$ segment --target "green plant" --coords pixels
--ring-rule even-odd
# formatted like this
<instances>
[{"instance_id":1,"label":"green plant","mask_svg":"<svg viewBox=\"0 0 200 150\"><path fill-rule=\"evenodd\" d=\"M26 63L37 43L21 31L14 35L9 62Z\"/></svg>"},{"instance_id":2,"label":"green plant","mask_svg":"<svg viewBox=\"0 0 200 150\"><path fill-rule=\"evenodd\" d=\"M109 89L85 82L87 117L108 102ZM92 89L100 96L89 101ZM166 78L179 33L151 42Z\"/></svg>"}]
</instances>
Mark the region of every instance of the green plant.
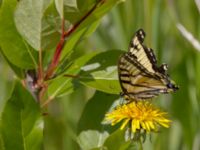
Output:
<instances>
[{"instance_id":1,"label":"green plant","mask_svg":"<svg viewBox=\"0 0 200 150\"><path fill-rule=\"evenodd\" d=\"M199 127L200 123L199 116L199 87L200 83L199 74L199 52L182 36L176 26L180 22L190 31L194 33L194 37L200 37L199 13L195 3L188 1L164 1L159 0L149 1L128 1L121 3L116 7L112 9L121 0L42 0L38 1L24 0L17 1L9 0L2 0L0 4L0 49L1 53L0 68L1 73L0 77L1 97L1 120L0 149L11 150L46 149L50 150L61 149L110 149L108 150L138 149L138 145L124 140L124 131L118 130L102 123L104 116L115 100L119 98L120 89L116 69L117 60L121 53L128 48L128 44L133 33L139 28L143 27L148 35L146 43L157 52L158 60L167 62L171 68L170 73L180 86L180 91L172 96L162 96L159 101L154 101L170 112L173 122L172 127L152 136L151 144L148 136L143 149L199 149Z\"/></svg>"}]
</instances>

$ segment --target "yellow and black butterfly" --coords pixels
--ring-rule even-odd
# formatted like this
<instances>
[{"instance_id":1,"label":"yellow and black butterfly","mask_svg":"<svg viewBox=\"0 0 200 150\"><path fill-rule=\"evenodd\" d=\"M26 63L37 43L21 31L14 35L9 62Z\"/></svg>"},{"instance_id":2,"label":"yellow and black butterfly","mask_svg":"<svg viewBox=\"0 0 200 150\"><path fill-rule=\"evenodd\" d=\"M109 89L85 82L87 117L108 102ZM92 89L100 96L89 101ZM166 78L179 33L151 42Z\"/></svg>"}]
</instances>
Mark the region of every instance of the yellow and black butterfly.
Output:
<instances>
[{"instance_id":1,"label":"yellow and black butterfly","mask_svg":"<svg viewBox=\"0 0 200 150\"><path fill-rule=\"evenodd\" d=\"M123 92L121 93L126 100L135 101L141 100L150 99L160 94L161 93L167 93L176 91L179 88L175 84L169 77L167 73L168 66L165 64L160 65L162 66L157 66L157 61L152 49L151 48L147 48L143 43L145 36L145 32L141 29L139 29L135 34L130 44L128 52L127 52L120 57L118 65L118 71L120 84Z\"/></svg>"}]
</instances>

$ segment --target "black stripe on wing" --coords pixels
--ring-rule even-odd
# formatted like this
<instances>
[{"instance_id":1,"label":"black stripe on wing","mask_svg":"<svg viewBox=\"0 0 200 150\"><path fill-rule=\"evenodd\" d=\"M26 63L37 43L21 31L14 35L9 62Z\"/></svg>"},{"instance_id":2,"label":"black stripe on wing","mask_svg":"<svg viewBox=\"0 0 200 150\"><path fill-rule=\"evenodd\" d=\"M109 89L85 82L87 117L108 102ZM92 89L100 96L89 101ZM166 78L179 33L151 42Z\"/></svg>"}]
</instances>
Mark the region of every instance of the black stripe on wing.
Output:
<instances>
[{"instance_id":1,"label":"black stripe on wing","mask_svg":"<svg viewBox=\"0 0 200 150\"><path fill-rule=\"evenodd\" d=\"M152 92L152 90L147 93L145 92L137 94L138 93L126 93L122 94L124 95L124 98L125 96L127 100L137 100L135 101L140 100L150 99L159 95L158 91L153 90Z\"/></svg>"},{"instance_id":2,"label":"black stripe on wing","mask_svg":"<svg viewBox=\"0 0 200 150\"><path fill-rule=\"evenodd\" d=\"M130 85L134 87L144 87L144 88L157 90L158 88L153 87L145 85L139 84L135 84L133 83L129 80L121 79L122 85L124 83Z\"/></svg>"},{"instance_id":3,"label":"black stripe on wing","mask_svg":"<svg viewBox=\"0 0 200 150\"><path fill-rule=\"evenodd\" d=\"M130 97L142 99L147 99L155 97L159 95L160 94L160 90L163 90L161 89L153 89L151 90L147 90L139 92L130 92L125 94L128 95Z\"/></svg>"},{"instance_id":4,"label":"black stripe on wing","mask_svg":"<svg viewBox=\"0 0 200 150\"><path fill-rule=\"evenodd\" d=\"M158 79L161 79L159 77L151 72L150 72L141 64L135 59L131 57L128 53L125 53L123 57L125 57L123 58L131 64L129 65L133 65L142 72L141 73L141 74L147 77ZM126 71L131 72L129 70Z\"/></svg>"},{"instance_id":5,"label":"black stripe on wing","mask_svg":"<svg viewBox=\"0 0 200 150\"><path fill-rule=\"evenodd\" d=\"M153 51L153 49L149 48L147 48L147 47L143 45L144 51L145 49L146 54L153 66L154 67L156 68L153 69L157 69L157 65L156 67L157 64L157 60Z\"/></svg>"}]
</instances>

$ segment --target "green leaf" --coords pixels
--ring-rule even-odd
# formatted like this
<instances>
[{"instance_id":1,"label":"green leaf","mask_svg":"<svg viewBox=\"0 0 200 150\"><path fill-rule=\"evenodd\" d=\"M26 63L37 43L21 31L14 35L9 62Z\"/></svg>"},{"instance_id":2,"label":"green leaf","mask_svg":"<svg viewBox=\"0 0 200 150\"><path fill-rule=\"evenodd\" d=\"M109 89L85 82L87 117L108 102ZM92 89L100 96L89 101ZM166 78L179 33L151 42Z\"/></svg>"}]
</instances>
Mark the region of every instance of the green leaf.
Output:
<instances>
[{"instance_id":1,"label":"green leaf","mask_svg":"<svg viewBox=\"0 0 200 150\"><path fill-rule=\"evenodd\" d=\"M85 85L91 87L95 88L97 90L112 94L119 94L121 90L119 84L117 73L117 69L116 66L112 66L114 67L106 68L106 70L98 71L91 73L90 75L81 77L80 81Z\"/></svg>"},{"instance_id":2,"label":"green leaf","mask_svg":"<svg viewBox=\"0 0 200 150\"><path fill-rule=\"evenodd\" d=\"M72 7L76 7L77 9L77 0L64 0L64 5L67 6Z\"/></svg>"},{"instance_id":3,"label":"green leaf","mask_svg":"<svg viewBox=\"0 0 200 150\"><path fill-rule=\"evenodd\" d=\"M36 125L36 122L38 119L40 115L40 111L39 106L36 102L35 100L29 92L23 87L19 81L17 81L14 87L14 89L11 96L8 100L2 113L1 126L2 139L4 144L5 150L14 150L12 149L20 150L24 150L30 148L28 147L32 147L28 144L31 143L36 142L33 144L37 145L39 141L40 144L42 142L40 141L35 140L33 134L38 136L39 134L41 138L42 131L37 129L39 128L40 130L41 126L39 121ZM37 130L37 135L36 133Z\"/></svg>"},{"instance_id":4,"label":"green leaf","mask_svg":"<svg viewBox=\"0 0 200 150\"><path fill-rule=\"evenodd\" d=\"M67 38L66 44L65 44L61 54L61 58L60 58L61 60L66 59L66 58L71 51L72 51L74 47L80 39L87 29L88 28L84 28L84 29L77 31L73 33L72 34L68 39Z\"/></svg>"},{"instance_id":5,"label":"green leaf","mask_svg":"<svg viewBox=\"0 0 200 150\"><path fill-rule=\"evenodd\" d=\"M79 0L65 0L64 7L65 19L69 21L73 24L74 24L79 21L82 17L82 16L88 12L92 5L96 3L96 0L91 0L94 2L89 2L89 0L84 1L80 1L82 2L81 5ZM82 7L84 6L88 7L86 8Z\"/></svg>"},{"instance_id":6,"label":"green leaf","mask_svg":"<svg viewBox=\"0 0 200 150\"><path fill-rule=\"evenodd\" d=\"M108 110L115 99L116 100L119 96L117 95L112 95L97 91L93 97L88 101L83 111L82 115L78 124L78 133L79 133L84 130L94 129L97 130L101 131L102 130L102 126L101 122L102 122L105 116L105 114Z\"/></svg>"},{"instance_id":7,"label":"green leaf","mask_svg":"<svg viewBox=\"0 0 200 150\"><path fill-rule=\"evenodd\" d=\"M94 22L94 23L89 26L89 28L87 28L87 30L84 35L84 38L89 38L89 36L91 36L94 31L95 33L95 31L99 25L101 20L98 20Z\"/></svg>"},{"instance_id":8,"label":"green leaf","mask_svg":"<svg viewBox=\"0 0 200 150\"><path fill-rule=\"evenodd\" d=\"M64 5L64 0L55 0L55 2L56 8L61 18L64 18L63 13L64 13L63 9Z\"/></svg>"},{"instance_id":9,"label":"green leaf","mask_svg":"<svg viewBox=\"0 0 200 150\"><path fill-rule=\"evenodd\" d=\"M85 55L75 60L72 64L63 74L56 78L50 81L51 82L48 89L48 94L50 97L54 97L63 95L64 94L68 94L72 92L74 87L72 82L73 78L71 77L67 77L62 75L65 74L70 75L74 75L76 76L80 70L83 65L87 63L87 61L97 54L98 53L92 53Z\"/></svg>"},{"instance_id":10,"label":"green leaf","mask_svg":"<svg viewBox=\"0 0 200 150\"><path fill-rule=\"evenodd\" d=\"M25 139L26 147L27 150L37 150L41 149L41 147L43 143L43 128L42 124L43 124L42 120L39 120L30 133Z\"/></svg>"},{"instance_id":11,"label":"green leaf","mask_svg":"<svg viewBox=\"0 0 200 150\"><path fill-rule=\"evenodd\" d=\"M73 24L77 22L81 17L83 15L78 8L76 0L65 0L64 3L64 12L65 20L66 20Z\"/></svg>"},{"instance_id":12,"label":"green leaf","mask_svg":"<svg viewBox=\"0 0 200 150\"><path fill-rule=\"evenodd\" d=\"M77 141L82 149L85 150L87 150L95 148L101 147L108 136L109 134L106 132L101 133L97 131L93 130L89 130L81 132L77 139Z\"/></svg>"},{"instance_id":13,"label":"green leaf","mask_svg":"<svg viewBox=\"0 0 200 150\"><path fill-rule=\"evenodd\" d=\"M88 10L89 6L91 6L91 5L96 3L98 1L96 0L88 0L84 1L80 0L77 0L78 8L83 11L84 10Z\"/></svg>"},{"instance_id":14,"label":"green leaf","mask_svg":"<svg viewBox=\"0 0 200 150\"><path fill-rule=\"evenodd\" d=\"M101 19L114 5L118 2L122 0L108 0L110 1L105 1L105 3L95 9L93 13L88 16L80 25L75 31L69 38L66 43L63 49L61 56L61 61L64 58L66 58L67 54L72 50L75 45L81 37L83 34L83 33L87 31L87 29L97 23L95 22ZM79 19L83 17L85 13L81 13L81 17ZM75 21L77 22L80 20Z\"/></svg>"},{"instance_id":15,"label":"green leaf","mask_svg":"<svg viewBox=\"0 0 200 150\"><path fill-rule=\"evenodd\" d=\"M7 1L3 1L0 12L0 46L4 54L9 61L13 64L20 68L27 69L31 69L36 67L37 65L36 55L37 53L32 50L25 42L23 39L18 33L15 26L14 22L13 15L16 5L17 1L9 0L5 0Z\"/></svg>"},{"instance_id":16,"label":"green leaf","mask_svg":"<svg viewBox=\"0 0 200 150\"><path fill-rule=\"evenodd\" d=\"M112 50L110 51L103 52L94 57L88 62L86 66L82 67L83 70L85 70L85 72L81 72L80 74L81 78L80 77L80 82L87 86L92 87L98 90L108 93L114 94L118 94L122 91L121 90L118 79L117 66L116 67L118 59L122 52L123 51L116 50Z\"/></svg>"},{"instance_id":17,"label":"green leaf","mask_svg":"<svg viewBox=\"0 0 200 150\"><path fill-rule=\"evenodd\" d=\"M56 48L56 46L58 43L60 39L61 33L61 26L62 22L61 18L60 18L56 8L55 3L56 2L52 1L46 10L45 10L42 22L42 48L43 52L49 53L53 53ZM53 57L52 55L50 58Z\"/></svg>"},{"instance_id":18,"label":"green leaf","mask_svg":"<svg viewBox=\"0 0 200 150\"><path fill-rule=\"evenodd\" d=\"M89 150L102 150L102 147L98 148L93 148Z\"/></svg>"},{"instance_id":19,"label":"green leaf","mask_svg":"<svg viewBox=\"0 0 200 150\"><path fill-rule=\"evenodd\" d=\"M71 36L67 39L66 44L65 44L61 54L61 60L66 60L67 57L68 59L69 53L70 55L73 49L74 51L74 46L75 48L76 44L81 40L79 39L86 38L94 32L99 24L99 20L97 20L87 27L84 28L80 30L78 30L73 33L71 34L73 35L69 35Z\"/></svg>"},{"instance_id":20,"label":"green leaf","mask_svg":"<svg viewBox=\"0 0 200 150\"><path fill-rule=\"evenodd\" d=\"M60 39L61 34L62 22L62 18L60 13L63 11L63 10L60 9L64 9L64 12L65 11L69 10L66 8L73 6L75 7L75 4L69 0L64 0L60 2L59 0L55 1L57 2L52 2L46 10L44 14L43 21L43 25L42 42L42 46L43 50L46 50L49 54L49 51L55 51L57 45ZM62 51L62 55L66 56L65 57L61 57L63 58L61 59L66 58L71 51L74 47L76 43L77 43L84 32L85 31L82 31L74 33L69 37L71 38L67 38L67 41ZM71 13L68 12L64 14L65 22L65 30L69 29L71 26L71 20L68 18L70 17L74 18Z\"/></svg>"},{"instance_id":21,"label":"green leaf","mask_svg":"<svg viewBox=\"0 0 200 150\"><path fill-rule=\"evenodd\" d=\"M17 76L22 79L23 78L25 77L24 70L16 66L9 61L3 53L0 47L0 52L3 56L5 60L6 60L8 64Z\"/></svg>"},{"instance_id":22,"label":"green leaf","mask_svg":"<svg viewBox=\"0 0 200 150\"><path fill-rule=\"evenodd\" d=\"M130 142L131 141L125 141L124 134L125 134L124 130L122 130L118 129L107 138L103 145L106 149L111 150L109 149L118 150L127 150L128 146L129 148Z\"/></svg>"},{"instance_id":23,"label":"green leaf","mask_svg":"<svg viewBox=\"0 0 200 150\"><path fill-rule=\"evenodd\" d=\"M1 150L5 150L3 145L3 141L1 133L0 134L0 148Z\"/></svg>"},{"instance_id":24,"label":"green leaf","mask_svg":"<svg viewBox=\"0 0 200 150\"><path fill-rule=\"evenodd\" d=\"M78 11L77 9L77 5L76 0L55 0L56 7L59 14L61 18L64 18L63 14L64 16L64 10L66 14L65 14L67 18L64 19L67 19L68 18L68 14L66 13L70 12L74 12Z\"/></svg>"},{"instance_id":25,"label":"green leaf","mask_svg":"<svg viewBox=\"0 0 200 150\"><path fill-rule=\"evenodd\" d=\"M78 29L80 29L84 28L84 27L89 25L103 17L107 12L108 14L108 10L109 12L115 5L116 4L121 1L123 0L110 0L108 1L104 1L104 3L96 8L89 17L86 18L79 27Z\"/></svg>"},{"instance_id":26,"label":"green leaf","mask_svg":"<svg viewBox=\"0 0 200 150\"><path fill-rule=\"evenodd\" d=\"M15 23L17 28L20 33L26 40L35 50L39 50L42 48L41 43L42 24L42 20L43 14L45 10L48 6L50 2L50 0L42 0L38 1L26 0L21 0L19 3L15 13Z\"/></svg>"}]
</instances>

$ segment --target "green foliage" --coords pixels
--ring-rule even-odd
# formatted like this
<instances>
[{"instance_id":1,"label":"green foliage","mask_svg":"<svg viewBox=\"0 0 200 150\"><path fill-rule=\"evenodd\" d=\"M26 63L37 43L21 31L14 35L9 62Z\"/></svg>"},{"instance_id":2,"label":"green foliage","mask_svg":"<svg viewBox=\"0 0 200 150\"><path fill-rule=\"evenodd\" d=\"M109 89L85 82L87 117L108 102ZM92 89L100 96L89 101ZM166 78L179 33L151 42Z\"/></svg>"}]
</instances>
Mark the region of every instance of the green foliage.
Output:
<instances>
[{"instance_id":1,"label":"green foliage","mask_svg":"<svg viewBox=\"0 0 200 150\"><path fill-rule=\"evenodd\" d=\"M50 97L54 97L59 96L63 94L70 94L70 92L72 92L74 87L73 84L73 78L63 76L59 76L58 78L53 79L53 80L49 86L48 90L48 94ZM92 57L96 55L96 53L91 53L76 59L77 60L74 60L68 69L61 74L77 75L83 65Z\"/></svg>"},{"instance_id":2,"label":"green foliage","mask_svg":"<svg viewBox=\"0 0 200 150\"><path fill-rule=\"evenodd\" d=\"M113 101L117 99L117 96L115 95L106 94L101 92L96 92L92 98L87 102L84 109L83 110L82 114L78 123L78 127L77 132L80 133L81 131L93 129L101 131L102 130L102 126L101 122L104 120L104 116L107 111L113 102ZM99 102L101 102L101 106L99 106Z\"/></svg>"},{"instance_id":3,"label":"green foliage","mask_svg":"<svg viewBox=\"0 0 200 150\"><path fill-rule=\"evenodd\" d=\"M39 148L41 147L42 139L41 128L39 124L38 120L41 114L40 113L39 107L36 102L28 91L27 92L18 80L15 85L12 93L10 98L7 101L5 105L4 109L2 113L1 126L1 130L3 145L5 150L10 150L12 149L21 150ZM37 121L38 123L35 122Z\"/></svg>"},{"instance_id":4,"label":"green foliage","mask_svg":"<svg viewBox=\"0 0 200 150\"><path fill-rule=\"evenodd\" d=\"M199 69L200 57L198 46L200 35L200 11L197 6L199 2L187 1L176 1L164 3L160 0L146 1L131 1L113 0L45 0L40 1L22 0L0 0L0 92L0 110L1 114L0 139L0 149L7 150L21 150L25 149L30 150L46 149L51 150L81 149L86 150L127 150L140 149L143 144L143 149L154 150L199 149L200 121L200 73ZM118 126L113 127L104 123L105 113L115 106L121 90L118 80L117 62L124 49L126 52L133 33L139 28L143 28L147 35L145 44L154 49L159 62L166 62L169 66L169 74L180 86L180 90L170 96L164 95L159 97L155 102L167 110L173 121L170 129L161 129L161 133L156 133L147 138L145 143L139 143L124 140L124 131L117 130ZM191 41L188 36L180 26L184 27L194 37ZM14 82L14 89L10 89Z\"/></svg>"},{"instance_id":5,"label":"green foliage","mask_svg":"<svg viewBox=\"0 0 200 150\"><path fill-rule=\"evenodd\" d=\"M25 42L19 33L18 33L14 23L14 14L13 14L16 7L16 1L8 0L7 1L3 1L3 3L0 12L0 25L1 23L0 30L0 46L2 51L8 60L13 64L20 68L27 69L35 68L37 64L36 54L28 44L27 46L26 40Z\"/></svg>"},{"instance_id":6,"label":"green foliage","mask_svg":"<svg viewBox=\"0 0 200 150\"><path fill-rule=\"evenodd\" d=\"M97 131L88 130L88 131L81 132L81 133L78 137L77 141L83 150L88 150L100 147L102 147L103 144L105 140L109 135L108 133L104 132L105 133L100 133Z\"/></svg>"},{"instance_id":7,"label":"green foliage","mask_svg":"<svg viewBox=\"0 0 200 150\"><path fill-rule=\"evenodd\" d=\"M39 1L35 1L33 2L29 0L21 0L18 4L14 14L15 18L15 24L18 30L18 31L29 44L36 50L40 50L42 46L41 41L42 43L41 37L42 39L42 20L43 14L45 10L48 6L50 2L50 0Z\"/></svg>"},{"instance_id":8,"label":"green foliage","mask_svg":"<svg viewBox=\"0 0 200 150\"><path fill-rule=\"evenodd\" d=\"M124 131L118 130L116 131L109 136L106 140L104 144L104 146L108 149L122 150L126 150L130 144L130 141L126 142L124 136L125 132L124 134Z\"/></svg>"},{"instance_id":9,"label":"green foliage","mask_svg":"<svg viewBox=\"0 0 200 150\"><path fill-rule=\"evenodd\" d=\"M121 51L115 50L109 50L111 51L104 52L99 54L94 57L82 68L83 72L80 73L80 82L87 86L92 87L98 90L108 93L115 94L119 94L121 90L119 85L117 73L116 61L122 53ZM112 58L109 57L112 55Z\"/></svg>"}]
</instances>

